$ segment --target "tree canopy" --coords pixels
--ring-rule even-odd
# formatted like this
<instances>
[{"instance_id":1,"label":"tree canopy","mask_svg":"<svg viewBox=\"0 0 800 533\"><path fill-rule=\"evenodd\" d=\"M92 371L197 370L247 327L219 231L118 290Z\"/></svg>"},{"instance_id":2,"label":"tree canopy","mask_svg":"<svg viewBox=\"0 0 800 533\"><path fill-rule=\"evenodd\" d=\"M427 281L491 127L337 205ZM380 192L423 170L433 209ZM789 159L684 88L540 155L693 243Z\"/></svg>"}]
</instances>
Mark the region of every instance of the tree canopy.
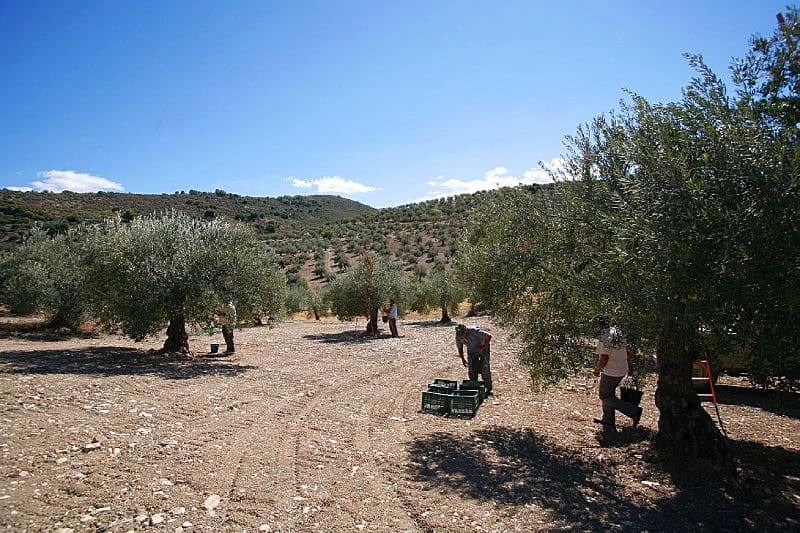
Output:
<instances>
[{"instance_id":1,"label":"tree canopy","mask_svg":"<svg viewBox=\"0 0 800 533\"><path fill-rule=\"evenodd\" d=\"M98 314L104 322L118 325L124 333L137 340L155 334L169 325L165 350L187 350L185 322L208 327L233 304L239 319L265 314L279 315L284 299L285 280L276 265L272 255L251 230L241 225L216 220L205 221L174 212L135 218L129 224L116 219L94 227L88 236L85 266L96 300Z\"/></svg>"},{"instance_id":2,"label":"tree canopy","mask_svg":"<svg viewBox=\"0 0 800 533\"><path fill-rule=\"evenodd\" d=\"M663 450L688 457L723 458L725 448L691 388L691 360L702 356L701 330L724 339L735 333L738 342L746 345L760 381L779 376L791 384L798 376L800 327L794 319L800 309L797 292L788 288L800 284L800 208L798 127L792 107L797 105L797 55L780 53L788 44L784 32L778 29L770 40L755 39L753 53L734 66L737 94L731 98L724 83L696 55L688 58L696 73L678 102L656 105L633 93L618 112L598 117L567 138L566 166L553 191L512 191L482 211L466 240L459 267L473 292L497 308L499 316L513 327L523 340L523 356L539 383L550 383L582 368L586 361L589 317L600 311L613 317L634 347L657 355L660 370L656 402L660 411L658 443ZM797 40L797 10L787 13L792 39Z\"/></svg>"},{"instance_id":3,"label":"tree canopy","mask_svg":"<svg viewBox=\"0 0 800 533\"><path fill-rule=\"evenodd\" d=\"M82 228L70 230L64 234L50 236L41 227L34 227L30 236L21 247L4 257L0 264L0 300L8 306L12 312L19 314L46 313L49 326L57 328L62 326L75 331L89 314L89 300L86 290L85 272L80 266L83 251L82 240L84 233Z\"/></svg>"},{"instance_id":4,"label":"tree canopy","mask_svg":"<svg viewBox=\"0 0 800 533\"><path fill-rule=\"evenodd\" d=\"M368 331L376 333L378 312L382 307L386 306L391 298L401 302L405 293L406 281L400 268L386 259L378 256L372 252L363 256L356 265L345 273L336 277L327 288L325 297L329 304L332 311L338 318L346 320L359 316L369 317Z\"/></svg>"}]
</instances>

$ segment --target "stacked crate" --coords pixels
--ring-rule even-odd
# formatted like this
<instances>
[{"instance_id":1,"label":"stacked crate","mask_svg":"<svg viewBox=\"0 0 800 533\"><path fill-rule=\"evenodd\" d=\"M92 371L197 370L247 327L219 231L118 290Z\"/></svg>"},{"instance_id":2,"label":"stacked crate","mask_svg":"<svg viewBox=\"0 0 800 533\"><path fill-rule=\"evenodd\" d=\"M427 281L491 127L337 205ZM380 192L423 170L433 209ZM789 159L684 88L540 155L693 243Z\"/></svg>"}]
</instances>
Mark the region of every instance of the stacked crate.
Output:
<instances>
[{"instance_id":1,"label":"stacked crate","mask_svg":"<svg viewBox=\"0 0 800 533\"><path fill-rule=\"evenodd\" d=\"M483 400L485 390L482 382L464 380L459 388L457 381L442 379L435 379L422 394L422 411L445 415L473 417Z\"/></svg>"}]
</instances>

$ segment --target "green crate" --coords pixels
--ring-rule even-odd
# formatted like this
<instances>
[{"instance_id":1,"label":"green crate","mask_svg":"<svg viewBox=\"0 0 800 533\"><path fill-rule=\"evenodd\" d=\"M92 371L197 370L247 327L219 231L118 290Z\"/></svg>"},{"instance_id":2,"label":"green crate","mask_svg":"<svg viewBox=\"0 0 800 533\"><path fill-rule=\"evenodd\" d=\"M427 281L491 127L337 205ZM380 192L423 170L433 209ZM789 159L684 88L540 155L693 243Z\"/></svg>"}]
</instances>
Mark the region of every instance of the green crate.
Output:
<instances>
[{"instance_id":1,"label":"green crate","mask_svg":"<svg viewBox=\"0 0 800 533\"><path fill-rule=\"evenodd\" d=\"M445 394L451 394L455 389L451 387L441 385L433 383L428 385L428 392L433 392Z\"/></svg>"},{"instance_id":2,"label":"green crate","mask_svg":"<svg viewBox=\"0 0 800 533\"><path fill-rule=\"evenodd\" d=\"M478 399L480 405L485 398L485 387L483 381L478 381L464 380L461 385L459 390L471 390L478 391Z\"/></svg>"},{"instance_id":3,"label":"green crate","mask_svg":"<svg viewBox=\"0 0 800 533\"><path fill-rule=\"evenodd\" d=\"M451 389L457 389L458 385L457 381L453 380L443 379L434 379L432 384L438 386L447 387Z\"/></svg>"},{"instance_id":4,"label":"green crate","mask_svg":"<svg viewBox=\"0 0 800 533\"><path fill-rule=\"evenodd\" d=\"M422 411L427 412L431 412L439 414L448 414L450 407L450 401L452 397L450 394L425 391L422 394Z\"/></svg>"},{"instance_id":5,"label":"green crate","mask_svg":"<svg viewBox=\"0 0 800 533\"><path fill-rule=\"evenodd\" d=\"M450 398L450 406L449 413L454 416L463 416L474 417L480 404L479 398L480 392L477 390L456 390Z\"/></svg>"}]
</instances>

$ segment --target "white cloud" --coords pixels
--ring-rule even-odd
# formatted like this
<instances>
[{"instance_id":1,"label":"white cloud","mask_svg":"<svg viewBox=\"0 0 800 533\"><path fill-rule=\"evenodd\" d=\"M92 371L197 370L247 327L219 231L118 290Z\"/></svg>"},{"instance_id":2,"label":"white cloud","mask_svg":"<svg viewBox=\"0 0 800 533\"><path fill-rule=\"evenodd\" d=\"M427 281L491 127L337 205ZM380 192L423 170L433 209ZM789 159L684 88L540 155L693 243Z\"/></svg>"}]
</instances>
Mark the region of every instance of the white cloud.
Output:
<instances>
[{"instance_id":1,"label":"white cloud","mask_svg":"<svg viewBox=\"0 0 800 533\"><path fill-rule=\"evenodd\" d=\"M550 172L562 178L566 178L566 170L563 158L554 158L547 162L542 162L538 168L531 168L523 173L524 178L520 182L527 185L534 184L544 184L553 182Z\"/></svg>"},{"instance_id":2,"label":"white cloud","mask_svg":"<svg viewBox=\"0 0 800 533\"><path fill-rule=\"evenodd\" d=\"M553 158L549 162L541 164L546 168L532 168L523 173L523 179L510 175L507 167L499 166L489 170L485 173L483 178L470 180L448 179L440 175L426 184L432 188L425 196L416 199L414 202L418 202L462 194L469 194L481 191L521 185L530 185L536 183L542 184L553 182L546 169L557 172L563 169L563 160L559 158Z\"/></svg>"},{"instance_id":3,"label":"white cloud","mask_svg":"<svg viewBox=\"0 0 800 533\"><path fill-rule=\"evenodd\" d=\"M42 180L32 182L33 187L39 190L45 191L56 192L70 191L78 193L83 193L103 191L109 190L114 191L124 192L124 188L121 184L114 182L102 177L68 170L51 170L37 173Z\"/></svg>"},{"instance_id":4,"label":"white cloud","mask_svg":"<svg viewBox=\"0 0 800 533\"><path fill-rule=\"evenodd\" d=\"M292 186L299 188L311 188L314 186L311 182L304 180L296 178L289 178L292 184Z\"/></svg>"},{"instance_id":5,"label":"white cloud","mask_svg":"<svg viewBox=\"0 0 800 533\"><path fill-rule=\"evenodd\" d=\"M10 186L4 188L11 191L25 192L29 192L33 190L31 187L25 187Z\"/></svg>"},{"instance_id":6,"label":"white cloud","mask_svg":"<svg viewBox=\"0 0 800 533\"><path fill-rule=\"evenodd\" d=\"M321 178L306 180L295 178L288 178L294 187L301 188L311 188L316 187L316 192L321 193L332 193L351 194L372 192L380 189L337 176L327 176Z\"/></svg>"}]
</instances>

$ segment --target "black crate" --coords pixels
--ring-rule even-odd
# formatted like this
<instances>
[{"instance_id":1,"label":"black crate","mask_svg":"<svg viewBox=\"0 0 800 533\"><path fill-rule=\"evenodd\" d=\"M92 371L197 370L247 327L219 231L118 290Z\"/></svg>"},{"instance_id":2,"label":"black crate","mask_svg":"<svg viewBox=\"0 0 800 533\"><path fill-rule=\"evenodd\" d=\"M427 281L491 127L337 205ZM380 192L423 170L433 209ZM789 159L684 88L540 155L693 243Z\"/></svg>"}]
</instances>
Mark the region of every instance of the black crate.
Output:
<instances>
[{"instance_id":1,"label":"black crate","mask_svg":"<svg viewBox=\"0 0 800 533\"><path fill-rule=\"evenodd\" d=\"M452 397L450 394L425 391L422 394L422 411L440 414L447 414L450 409L450 402Z\"/></svg>"},{"instance_id":2,"label":"black crate","mask_svg":"<svg viewBox=\"0 0 800 533\"><path fill-rule=\"evenodd\" d=\"M455 389L451 387L441 385L433 383L428 385L428 392L433 392L445 394L451 394Z\"/></svg>"},{"instance_id":3,"label":"black crate","mask_svg":"<svg viewBox=\"0 0 800 533\"><path fill-rule=\"evenodd\" d=\"M457 389L458 385L457 380L439 379L434 379L432 384L434 385L451 388L452 389Z\"/></svg>"},{"instance_id":4,"label":"black crate","mask_svg":"<svg viewBox=\"0 0 800 533\"><path fill-rule=\"evenodd\" d=\"M454 416L461 416L474 417L480 404L479 397L481 391L475 390L462 390L464 389L455 391L452 396L451 394L449 413Z\"/></svg>"},{"instance_id":5,"label":"black crate","mask_svg":"<svg viewBox=\"0 0 800 533\"><path fill-rule=\"evenodd\" d=\"M478 381L464 380L461 385L459 390L474 390L479 392L478 397L479 404L485 399L485 387L483 381Z\"/></svg>"}]
</instances>

